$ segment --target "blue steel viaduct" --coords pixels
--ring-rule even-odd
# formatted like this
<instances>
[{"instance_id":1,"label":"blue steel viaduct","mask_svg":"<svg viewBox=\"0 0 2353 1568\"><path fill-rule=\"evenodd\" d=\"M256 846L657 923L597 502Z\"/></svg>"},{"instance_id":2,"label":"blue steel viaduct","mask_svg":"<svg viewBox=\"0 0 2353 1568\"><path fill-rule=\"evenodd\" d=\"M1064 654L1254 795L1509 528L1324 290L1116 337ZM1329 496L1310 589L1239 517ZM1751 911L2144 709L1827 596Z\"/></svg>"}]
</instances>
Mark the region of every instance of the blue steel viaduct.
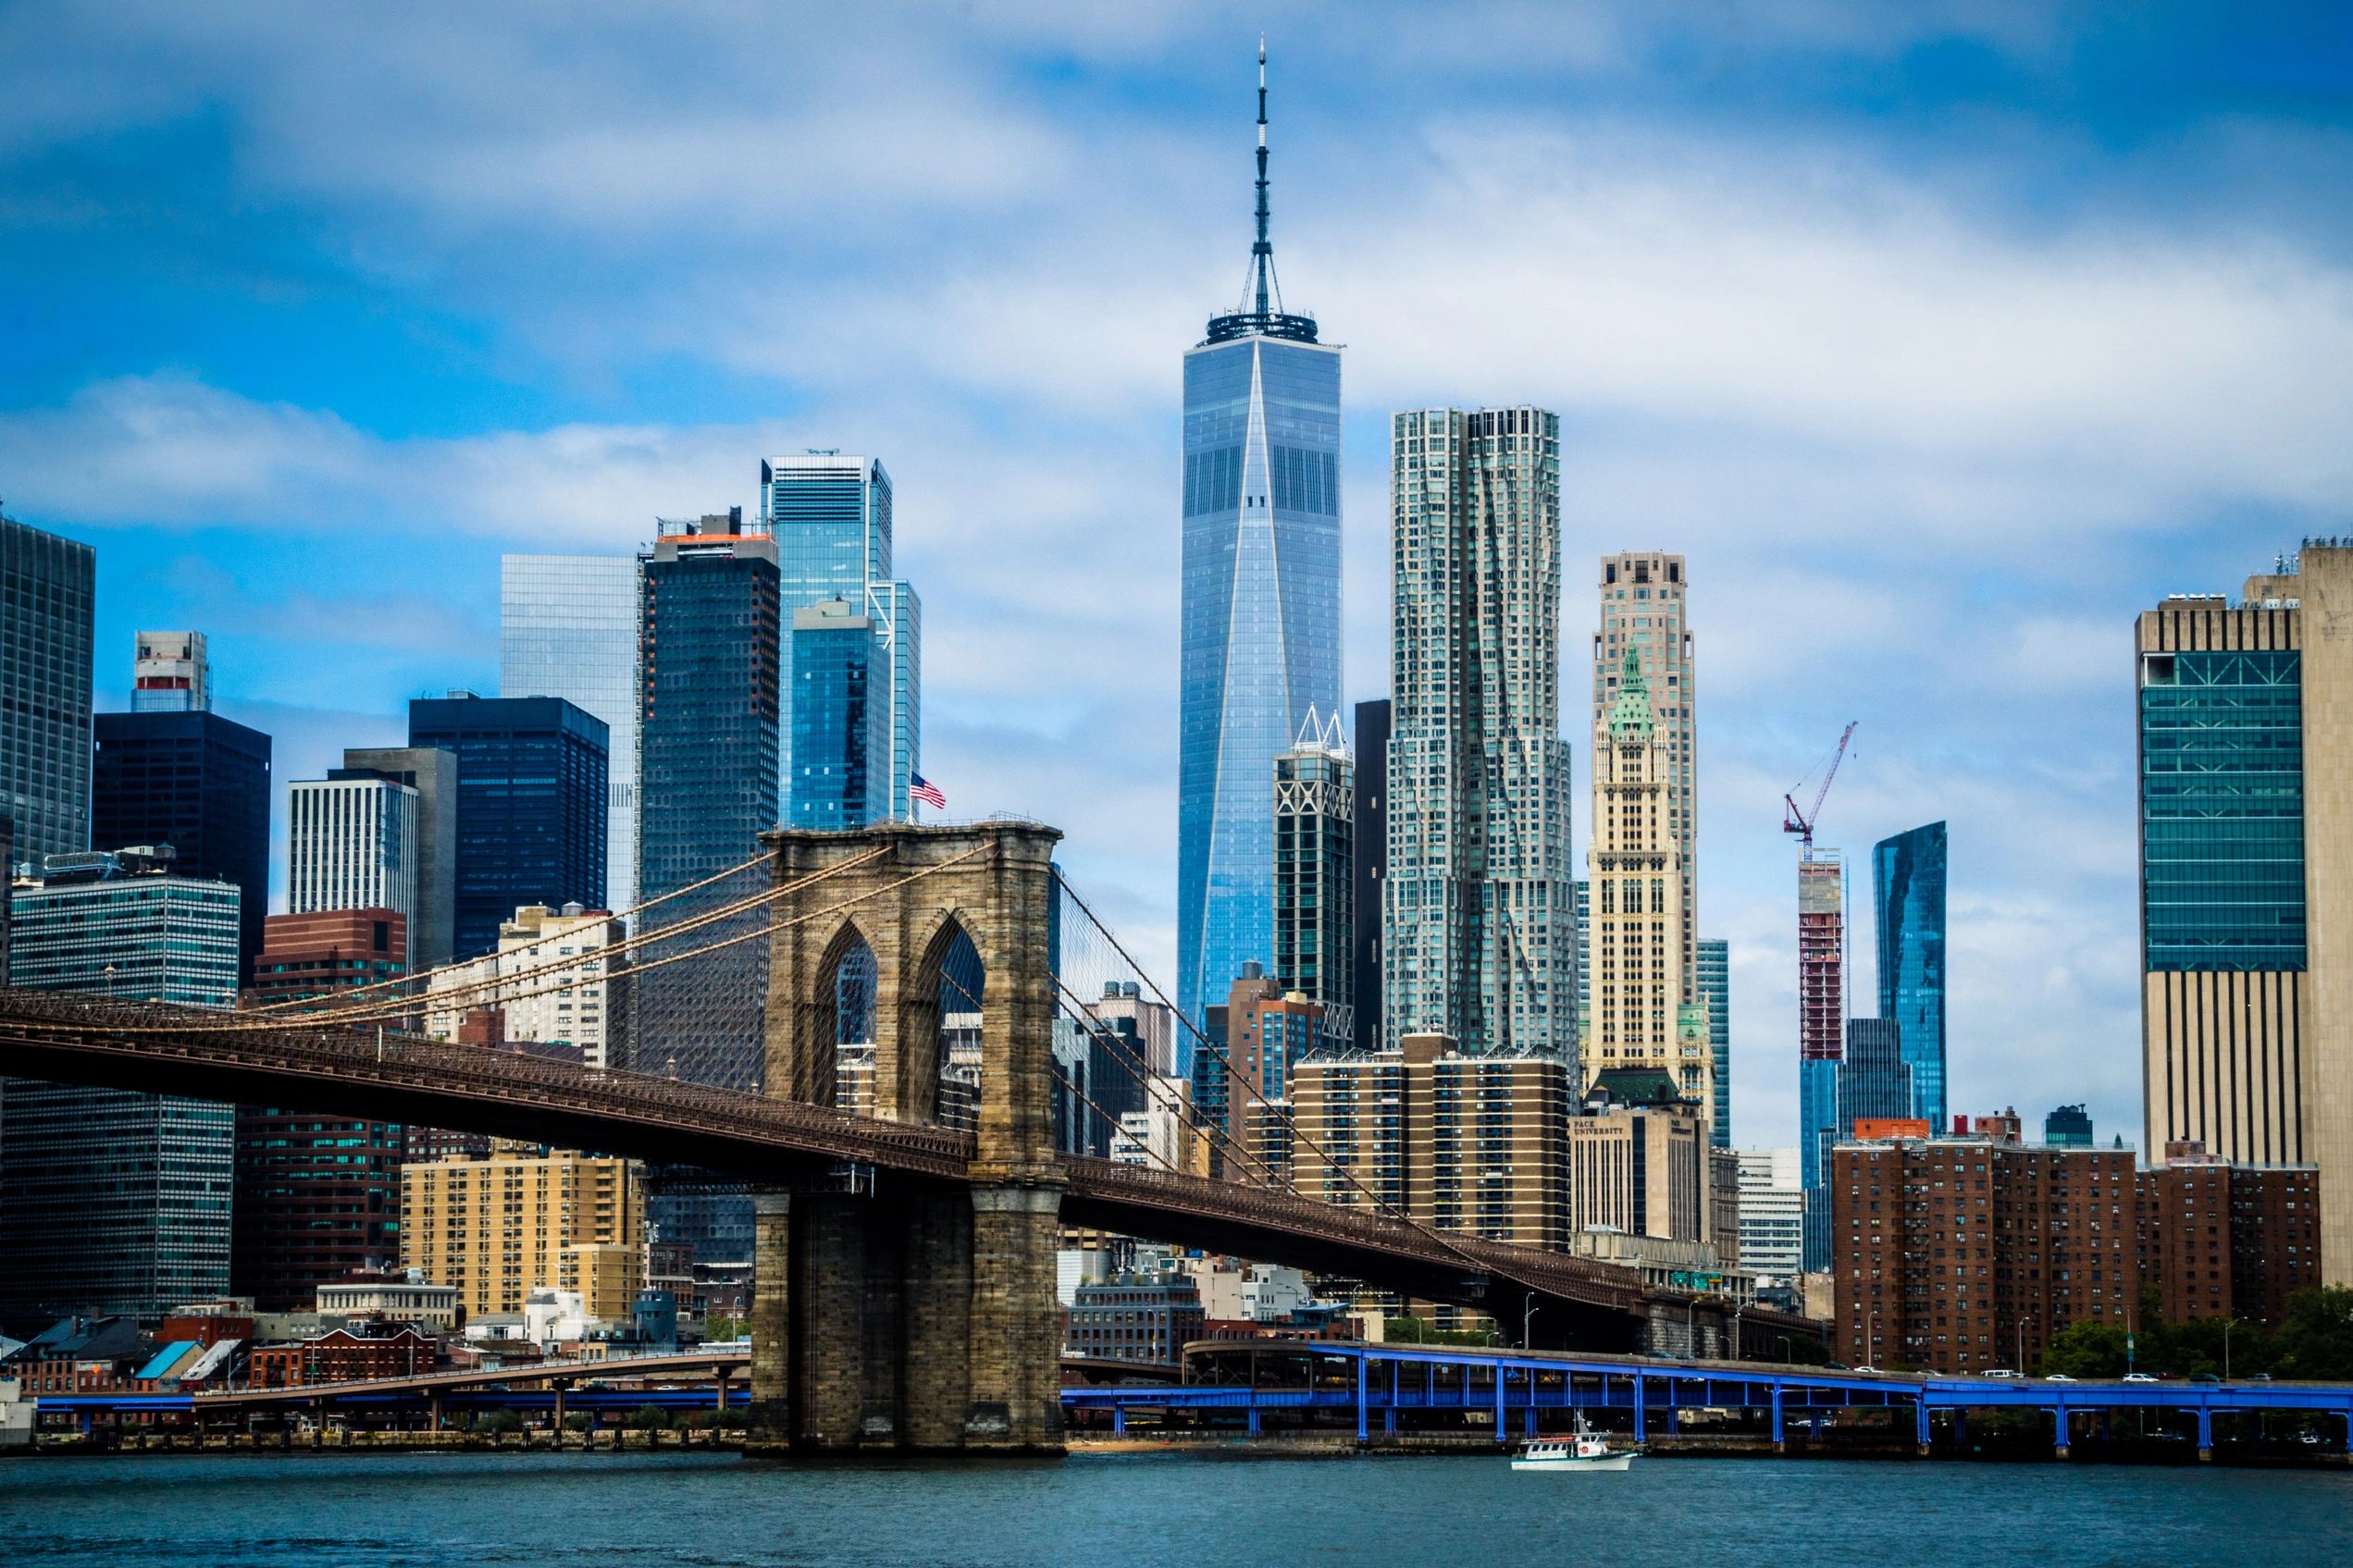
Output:
<instances>
[{"instance_id":1,"label":"blue steel viaduct","mask_svg":"<svg viewBox=\"0 0 2353 1568\"><path fill-rule=\"evenodd\" d=\"M1030 822L989 822L965 828L895 824L851 832L762 834L770 883L764 1095L433 1042L394 1027L136 1004L69 994L0 989L0 1073L459 1129L705 1168L754 1185L756 1247L749 1418L751 1446L784 1451L1059 1451L1064 1443L1055 1257L1063 1226L1083 1227L1344 1276L1404 1295L1477 1307L1512 1324L1532 1304L1550 1341L1594 1352L1720 1357L1731 1347L1725 1303L1647 1288L1633 1270L1431 1228L1372 1207L1329 1204L1283 1191L1072 1155L1056 1146L1051 1111L1057 982L1048 963L1055 830ZM939 1127L941 968L960 932L985 965L977 1132ZM836 971L861 941L875 957L873 1114L853 1117L835 1109ZM1749 1310L1752 1343L1819 1333L1818 1324Z\"/></svg>"}]
</instances>

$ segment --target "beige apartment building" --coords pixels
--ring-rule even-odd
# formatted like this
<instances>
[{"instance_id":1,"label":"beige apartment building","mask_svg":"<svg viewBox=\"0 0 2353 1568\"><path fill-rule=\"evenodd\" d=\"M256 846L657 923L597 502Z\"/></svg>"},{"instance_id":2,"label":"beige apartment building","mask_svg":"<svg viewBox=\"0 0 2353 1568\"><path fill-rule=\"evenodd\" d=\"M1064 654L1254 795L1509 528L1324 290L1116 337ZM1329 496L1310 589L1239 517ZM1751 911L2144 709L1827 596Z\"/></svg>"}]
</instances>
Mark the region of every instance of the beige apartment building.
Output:
<instances>
[{"instance_id":1,"label":"beige apartment building","mask_svg":"<svg viewBox=\"0 0 2353 1568\"><path fill-rule=\"evenodd\" d=\"M2144 1150L2152 1154L2188 1141L2234 1164L2318 1167L2322 1273L2331 1284L2353 1283L2353 545L2308 541L2298 555L2248 579L2235 604L2221 595L2175 596L2137 617L2136 643L2144 966Z\"/></svg>"},{"instance_id":2,"label":"beige apartment building","mask_svg":"<svg viewBox=\"0 0 2353 1568\"><path fill-rule=\"evenodd\" d=\"M1563 1147L1574 1093L1567 1064L1549 1053L1466 1056L1442 1034L1413 1034L1393 1050L1311 1058L1294 1069L1292 1097L1296 1133L1291 1153L1294 1189L1305 1195L1348 1206L1381 1205L1431 1228L1465 1231L1499 1241L1562 1251L1568 1206Z\"/></svg>"},{"instance_id":3,"label":"beige apartment building","mask_svg":"<svg viewBox=\"0 0 2353 1568\"><path fill-rule=\"evenodd\" d=\"M402 1168L402 1264L433 1283L456 1287L465 1316L520 1312L530 1290L541 1286L577 1290L590 1317L618 1321L629 1315L643 1277L644 1193L630 1161L501 1142L488 1157L448 1159L411 1164Z\"/></svg>"}]
</instances>

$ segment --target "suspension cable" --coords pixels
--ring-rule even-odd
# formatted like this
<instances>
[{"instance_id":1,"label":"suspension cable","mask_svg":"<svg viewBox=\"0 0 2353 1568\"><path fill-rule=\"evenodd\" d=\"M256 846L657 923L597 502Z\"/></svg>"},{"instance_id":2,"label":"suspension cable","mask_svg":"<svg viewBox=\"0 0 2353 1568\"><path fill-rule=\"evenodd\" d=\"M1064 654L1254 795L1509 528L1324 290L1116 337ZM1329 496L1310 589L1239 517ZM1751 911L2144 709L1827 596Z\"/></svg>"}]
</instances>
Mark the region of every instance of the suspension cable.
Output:
<instances>
[{"instance_id":1,"label":"suspension cable","mask_svg":"<svg viewBox=\"0 0 2353 1568\"><path fill-rule=\"evenodd\" d=\"M737 875L770 860L770 853L764 850L761 855L727 870L619 911L603 912L619 920ZM371 992L415 983L452 970L467 968L478 960L470 957L339 992L339 997L355 996ZM251 1015L299 1008L308 998L294 998L259 1004L241 1010ZM506 952L514 953L532 951L564 933L552 933ZM645 937L631 940L658 939L651 932Z\"/></svg>"},{"instance_id":2,"label":"suspension cable","mask_svg":"<svg viewBox=\"0 0 2353 1568\"><path fill-rule=\"evenodd\" d=\"M579 972L592 957L585 954L544 960L509 973L499 973L392 1002L382 999L349 1006L342 1000L355 993L335 993L334 1003L303 1015L306 1019L328 1019L405 1015L421 1008L427 1013L460 1008L470 999L559 973L571 976L553 990L595 984L624 971L605 970L592 977ZM803 877L631 938L592 950L598 956L623 949L633 954L741 915L888 853L885 846ZM471 967L526 949L516 948L448 966L436 973ZM502 1002L547 994L543 988L491 998Z\"/></svg>"},{"instance_id":3,"label":"suspension cable","mask_svg":"<svg viewBox=\"0 0 2353 1568\"><path fill-rule=\"evenodd\" d=\"M1236 1071L1231 1056L1174 1006L1158 984L1091 908L1065 877L1057 871L1056 878L1063 892L1153 992L1154 995L1177 1017L1181 1024L1192 1033L1197 1044L1207 1046L1227 1069L1229 1084L1240 1081L1265 1105L1273 1105L1260 1089ZM1320 1157L1327 1171L1337 1171L1380 1212L1387 1212L1431 1239L1436 1244L1475 1268L1485 1271L1490 1267L1465 1253L1441 1230L1418 1219L1401 1207L1388 1204L1359 1178L1351 1165L1342 1165L1332 1154L1299 1129L1296 1117L1291 1117L1292 1139Z\"/></svg>"}]
</instances>

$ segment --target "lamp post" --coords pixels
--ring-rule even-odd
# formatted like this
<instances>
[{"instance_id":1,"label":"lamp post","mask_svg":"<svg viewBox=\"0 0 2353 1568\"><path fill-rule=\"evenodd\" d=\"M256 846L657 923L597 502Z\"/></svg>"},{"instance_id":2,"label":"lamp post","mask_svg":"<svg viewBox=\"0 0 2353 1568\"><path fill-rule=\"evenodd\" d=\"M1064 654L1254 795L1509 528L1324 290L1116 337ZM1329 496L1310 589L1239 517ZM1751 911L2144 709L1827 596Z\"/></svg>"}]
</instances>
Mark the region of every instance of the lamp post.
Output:
<instances>
[{"instance_id":1,"label":"lamp post","mask_svg":"<svg viewBox=\"0 0 2353 1568\"><path fill-rule=\"evenodd\" d=\"M1533 1301L1532 1292L1524 1304L1522 1345L1524 1350L1532 1350L1532 1340L1530 1336L1530 1327L1533 1316L1538 1309Z\"/></svg>"},{"instance_id":2,"label":"lamp post","mask_svg":"<svg viewBox=\"0 0 2353 1568\"><path fill-rule=\"evenodd\" d=\"M2241 1320L2234 1318L2226 1321L2223 1327L2224 1342L2224 1377L2225 1383L2231 1379L2231 1333Z\"/></svg>"},{"instance_id":3,"label":"lamp post","mask_svg":"<svg viewBox=\"0 0 2353 1568\"><path fill-rule=\"evenodd\" d=\"M1745 1309L1746 1303L1742 1302L1736 1304L1732 1319L1731 1335L1730 1359L1736 1363L1741 1359L1740 1351L1740 1328L1741 1315Z\"/></svg>"}]
</instances>

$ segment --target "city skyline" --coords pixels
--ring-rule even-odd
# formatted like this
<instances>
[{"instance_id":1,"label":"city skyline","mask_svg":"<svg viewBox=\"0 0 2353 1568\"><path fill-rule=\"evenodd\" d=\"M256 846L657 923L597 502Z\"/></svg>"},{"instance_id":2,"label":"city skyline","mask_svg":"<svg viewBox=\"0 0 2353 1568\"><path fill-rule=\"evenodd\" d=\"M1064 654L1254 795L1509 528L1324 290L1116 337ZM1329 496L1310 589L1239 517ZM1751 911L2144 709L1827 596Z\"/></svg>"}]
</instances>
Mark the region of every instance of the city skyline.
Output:
<instances>
[{"instance_id":1,"label":"city skyline","mask_svg":"<svg viewBox=\"0 0 2353 1568\"><path fill-rule=\"evenodd\" d=\"M1793 1119L1788 851L1773 807L1849 716L1867 721L1822 833L1850 852L1931 816L1953 821L1952 1108L2088 1099L2102 1128L2136 1126L2139 1072L2130 693L2119 684L2121 624L2169 591L2232 586L2307 533L2338 532L2346 316L2335 209L2263 179L2242 181L2213 97L2130 111L2115 79L2198 55L2194 36L2133 43L2051 32L1933 20L1865 27L1812 40L1767 22L1725 66L1742 105L1829 186L1773 179L1736 197L1722 183L1770 161L1672 91L1641 23L1626 19L1562 58L1563 88L1533 88L1526 61L1454 57L1372 149L1348 147L1348 115L1400 68L1366 33L1272 43L1288 121L1285 245L1350 352L1345 702L1381 695L1386 648L1383 421L1439 399L1525 398L1571 411L1563 442L1565 572L1652 544L1691 558L1712 673L1702 815L1706 930L1731 941L1736 1142L1782 1142ZM1049 43L1022 34L920 54L915 80L964 86L915 117L937 142L1038 151L1065 172L1159 159L1174 186L1075 231L1071 257L954 333L955 279L917 273L904 338L862 288L792 256L793 290L840 306L844 327L751 321L741 340L661 314L551 348L566 312L630 298L645 217L729 209L732 187L655 191L614 166L624 216L598 218L551 178L521 178L519 209L587 243L575 287L531 309L481 246L505 228L449 163L436 180L376 167L332 134L284 157L327 109L292 91L282 48L259 47L224 72L228 143L202 146L173 72L139 112L161 145L125 150L125 117L28 121L34 169L88 163L94 181L162 156L258 192L260 270L299 272L319 258L318 225L382 238L387 209L427 219L390 262L330 255L311 305L221 300L255 342L282 347L378 309L413 318L437 348L372 327L342 355L365 372L226 350L182 324L142 263L117 261L148 339L70 350L36 333L7 361L22 391L0 414L0 484L11 515L99 547L101 710L130 706L111 655L142 624L207 629L220 710L279 739L279 779L319 778L343 746L398 745L402 704L457 684L494 690L499 550L630 551L657 512L749 501L746 461L816 443L889 452L907 494L900 536L937 636L924 768L966 809L1021 809L1070 829L1073 873L1149 930L1146 963L1173 975L1175 555L1168 349L1230 292L1247 37L1229 19L1129 23L1188 63L1146 71L1119 23ZM1542 245L1493 257L1559 293L1568 328L1465 308L1430 338L1431 284L1463 257L1405 209L1435 193L1448 226L1477 228L1491 178L1532 207ZM1763 326L1769 355L1708 344L1673 321L1642 269L1702 252L1738 257L1690 302L1701 327ZM1080 274L1124 307L1107 342L1028 356L1043 307ZM10 277L63 319L88 319L65 264L109 234L59 216L48 259L13 257ZM1979 112L1944 43L1988 63L2001 136L1932 155L1920 138ZM1867 135L1826 79L1841 61L1915 100ZM1495 116L1542 140L1496 170L1470 153L1471 98L1493 85ZM873 172L923 212L983 222L935 174L882 161ZM2291 170L2327 155L2287 105L2247 110ZM2084 135L2105 142L2056 194L2020 172ZM1014 112L1007 88L1067 65L1076 84L1044 110ZM255 43L229 12L187 44L198 63ZM476 104L457 81L420 129L429 152ZM2024 551L2063 517L2070 568L2028 567ZM1790 594L1841 596L1791 647ZM1647 214L1631 193L1678 152L1690 161ZM1890 323L1893 351L1863 356L1843 321ZM2065 370L2023 362L2053 334L2083 350ZM32 46L68 67L88 44L65 26ZM190 250L221 242L172 208L163 228ZM1030 224L1054 198L1022 183L1002 192ZM1843 301L1791 280L1799 271L1862 281ZM2261 245L2206 238L2218 216L2244 221ZM1594 630L1574 592L1564 605L1565 642ZM1868 995L1869 952L1851 943L1851 995ZM460 263L439 283L402 265L430 254ZM2197 195L2152 211L2152 185ZM889 237L849 225L853 251Z\"/></svg>"}]
</instances>

